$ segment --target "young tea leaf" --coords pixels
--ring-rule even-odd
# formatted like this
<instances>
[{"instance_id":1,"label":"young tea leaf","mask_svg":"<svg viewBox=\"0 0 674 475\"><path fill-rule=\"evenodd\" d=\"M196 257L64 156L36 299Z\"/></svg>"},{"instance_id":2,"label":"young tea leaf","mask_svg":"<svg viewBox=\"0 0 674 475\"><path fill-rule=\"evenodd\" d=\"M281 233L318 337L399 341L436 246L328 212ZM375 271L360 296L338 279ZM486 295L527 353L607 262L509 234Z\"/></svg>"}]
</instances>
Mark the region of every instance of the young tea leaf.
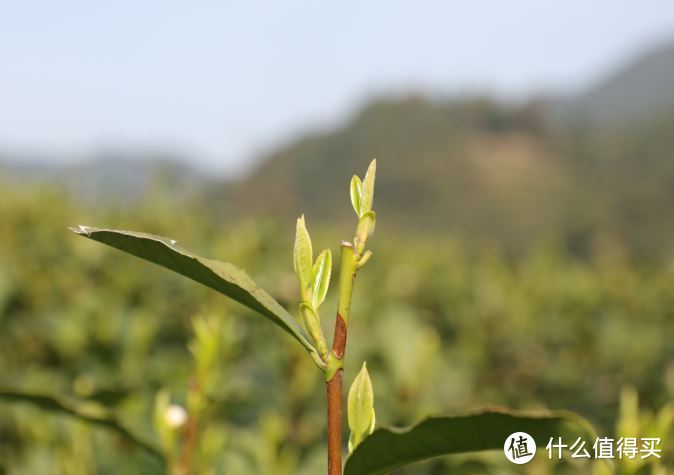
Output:
<instances>
[{"instance_id":1,"label":"young tea leaf","mask_svg":"<svg viewBox=\"0 0 674 475\"><path fill-rule=\"evenodd\" d=\"M349 440L349 451L352 452L363 440L366 437L373 432L375 423L374 400L372 383L365 362L349 390L347 406L348 423L351 433Z\"/></svg>"},{"instance_id":2,"label":"young tea leaf","mask_svg":"<svg viewBox=\"0 0 674 475\"><path fill-rule=\"evenodd\" d=\"M358 262L357 265L357 269L359 269L363 267L369 260L372 256L373 254L371 250L367 250L362 256Z\"/></svg>"},{"instance_id":3,"label":"young tea leaf","mask_svg":"<svg viewBox=\"0 0 674 475\"><path fill-rule=\"evenodd\" d=\"M294 269L298 278L302 300L306 302L310 301L310 290L312 281L313 263L313 253L311 240L306 226L303 214L297 221L295 242L294 245Z\"/></svg>"},{"instance_id":4,"label":"young tea leaf","mask_svg":"<svg viewBox=\"0 0 674 475\"><path fill-rule=\"evenodd\" d=\"M324 361L328 353L327 345L321 327L319 317L309 304L302 302L300 305L300 311L304 327L311 336L320 356Z\"/></svg>"},{"instance_id":5,"label":"young tea leaf","mask_svg":"<svg viewBox=\"0 0 674 475\"><path fill-rule=\"evenodd\" d=\"M370 164L363 180L360 204L360 217L372 209L374 192L376 168L376 160L372 160L371 164Z\"/></svg>"},{"instance_id":6,"label":"young tea leaf","mask_svg":"<svg viewBox=\"0 0 674 475\"><path fill-rule=\"evenodd\" d=\"M359 254L363 252L366 241L371 236L374 231L376 223L376 215L374 211L368 211L363 214L359 221L357 226L355 239L354 243L356 247L356 250Z\"/></svg>"},{"instance_id":7,"label":"young tea leaf","mask_svg":"<svg viewBox=\"0 0 674 475\"><path fill-rule=\"evenodd\" d=\"M331 275L332 259L330 250L326 249L320 253L313 268L312 281L312 298L311 303L313 308L317 311L319 307L323 302L327 293Z\"/></svg>"},{"instance_id":8,"label":"young tea leaf","mask_svg":"<svg viewBox=\"0 0 674 475\"><path fill-rule=\"evenodd\" d=\"M362 186L362 182L358 176L354 175L352 178L350 186L350 195L352 204L354 209L356 213L359 217L362 215L361 210L361 202Z\"/></svg>"}]
</instances>

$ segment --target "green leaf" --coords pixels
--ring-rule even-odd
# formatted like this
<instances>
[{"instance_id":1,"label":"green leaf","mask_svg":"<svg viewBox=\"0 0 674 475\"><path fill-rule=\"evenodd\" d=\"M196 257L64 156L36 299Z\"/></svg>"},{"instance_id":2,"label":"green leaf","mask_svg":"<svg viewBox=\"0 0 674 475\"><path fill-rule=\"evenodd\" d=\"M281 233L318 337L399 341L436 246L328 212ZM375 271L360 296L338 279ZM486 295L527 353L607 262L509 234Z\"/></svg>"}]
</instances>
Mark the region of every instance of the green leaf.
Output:
<instances>
[{"instance_id":1,"label":"green leaf","mask_svg":"<svg viewBox=\"0 0 674 475\"><path fill-rule=\"evenodd\" d=\"M359 217L362 215L361 210L361 202L362 186L362 182L358 176L354 175L352 178L350 185L350 196L353 207L356 213Z\"/></svg>"},{"instance_id":2,"label":"green leaf","mask_svg":"<svg viewBox=\"0 0 674 475\"><path fill-rule=\"evenodd\" d=\"M376 160L373 160L369 166L363 181L360 203L361 216L372 210L374 192L376 169Z\"/></svg>"},{"instance_id":3,"label":"green leaf","mask_svg":"<svg viewBox=\"0 0 674 475\"><path fill-rule=\"evenodd\" d=\"M371 236L375 229L376 221L376 215L374 211L368 211L363 214L358 223L354 243L355 244L357 253L362 253L367 239Z\"/></svg>"},{"instance_id":4,"label":"green leaf","mask_svg":"<svg viewBox=\"0 0 674 475\"><path fill-rule=\"evenodd\" d=\"M300 286L300 290L303 302L310 302L310 290L312 281L313 261L313 251L310 237L306 227L304 216L302 215L297 221L296 230L296 234L294 246L294 269L297 275Z\"/></svg>"},{"instance_id":5,"label":"green leaf","mask_svg":"<svg viewBox=\"0 0 674 475\"><path fill-rule=\"evenodd\" d=\"M356 234L359 240L366 241L373 233L375 229L376 223L376 215L374 211L368 211L363 214L359 221L357 228Z\"/></svg>"},{"instance_id":6,"label":"green leaf","mask_svg":"<svg viewBox=\"0 0 674 475\"><path fill-rule=\"evenodd\" d=\"M320 335L322 335L322 331L319 320L318 316L311 306L312 305L302 302L299 306L301 316L304 326L307 331L311 336L314 341L320 340Z\"/></svg>"},{"instance_id":7,"label":"green leaf","mask_svg":"<svg viewBox=\"0 0 674 475\"><path fill-rule=\"evenodd\" d=\"M375 423L374 400L373 389L370 377L365 362L364 362L360 371L354 380L349 391L347 405L347 414L348 424L351 431L351 435L349 441L349 452L353 451L367 436L373 432Z\"/></svg>"},{"instance_id":8,"label":"green leaf","mask_svg":"<svg viewBox=\"0 0 674 475\"><path fill-rule=\"evenodd\" d=\"M319 307L323 302L326 296L328 289L331 275L332 263L331 251L327 249L320 253L313 267L312 278L312 298L311 303L313 308L317 311Z\"/></svg>"},{"instance_id":9,"label":"green leaf","mask_svg":"<svg viewBox=\"0 0 674 475\"><path fill-rule=\"evenodd\" d=\"M116 433L131 444L145 451L154 457L164 466L165 461L161 451L152 444L143 440L121 424L114 416L97 404L93 405L61 396L57 396L44 393L37 393L21 391L7 388L0 388L0 401L4 400L14 403L23 403L32 405L43 410L58 414L67 415L97 426L103 427Z\"/></svg>"},{"instance_id":10,"label":"green leaf","mask_svg":"<svg viewBox=\"0 0 674 475\"><path fill-rule=\"evenodd\" d=\"M322 365L317 362L322 369L325 369L325 363L328 353L327 344L324 337L318 316L309 304L302 302L300 305L300 315L305 328L310 335L321 359Z\"/></svg>"},{"instance_id":11,"label":"green leaf","mask_svg":"<svg viewBox=\"0 0 674 475\"><path fill-rule=\"evenodd\" d=\"M359 269L366 265L369 260L372 256L373 254L371 250L367 250L360 259L357 264L357 269Z\"/></svg>"},{"instance_id":12,"label":"green leaf","mask_svg":"<svg viewBox=\"0 0 674 475\"><path fill-rule=\"evenodd\" d=\"M310 353L317 365L320 360L318 353L301 328L289 313L271 296L254 282L245 271L229 263L200 257L178 246L176 240L144 233L118 230L102 229L81 226L70 229L77 234L108 245L164 267L213 289L225 295L268 318L299 341Z\"/></svg>"},{"instance_id":13,"label":"green leaf","mask_svg":"<svg viewBox=\"0 0 674 475\"><path fill-rule=\"evenodd\" d=\"M539 449L543 449L551 437L561 437L574 443L578 436L589 442L595 438L594 431L588 422L573 413L565 412L523 413L497 408L489 408L478 412L450 417L432 417L410 428L404 429L378 429L361 443L346 460L344 475L372 475L386 473L397 468L434 457L446 455L491 450L502 450L507 437L514 432L526 432L534 438Z\"/></svg>"}]
</instances>

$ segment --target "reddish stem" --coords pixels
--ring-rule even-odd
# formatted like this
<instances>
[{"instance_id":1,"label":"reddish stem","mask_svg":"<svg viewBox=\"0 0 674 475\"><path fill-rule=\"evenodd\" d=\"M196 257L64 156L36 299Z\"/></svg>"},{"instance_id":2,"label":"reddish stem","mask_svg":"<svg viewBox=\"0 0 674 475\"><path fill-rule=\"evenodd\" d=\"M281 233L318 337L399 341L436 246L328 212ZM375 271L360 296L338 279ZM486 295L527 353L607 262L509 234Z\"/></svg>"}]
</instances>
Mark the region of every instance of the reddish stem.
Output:
<instances>
[{"instance_id":1,"label":"reddish stem","mask_svg":"<svg viewBox=\"0 0 674 475\"><path fill-rule=\"evenodd\" d=\"M327 431L328 453L328 475L341 475L342 471L341 453L342 449L342 378L343 370L340 368L330 380L326 383L327 397ZM335 357L342 359L345 352L347 332L346 325L342 316L338 313L336 318L335 333L334 331L332 350Z\"/></svg>"},{"instance_id":2,"label":"reddish stem","mask_svg":"<svg viewBox=\"0 0 674 475\"><path fill-rule=\"evenodd\" d=\"M328 475L341 475L342 470L341 455L341 435L342 413L342 371L340 368L331 380L326 383L327 393L327 415L328 419L327 423L328 457Z\"/></svg>"}]
</instances>

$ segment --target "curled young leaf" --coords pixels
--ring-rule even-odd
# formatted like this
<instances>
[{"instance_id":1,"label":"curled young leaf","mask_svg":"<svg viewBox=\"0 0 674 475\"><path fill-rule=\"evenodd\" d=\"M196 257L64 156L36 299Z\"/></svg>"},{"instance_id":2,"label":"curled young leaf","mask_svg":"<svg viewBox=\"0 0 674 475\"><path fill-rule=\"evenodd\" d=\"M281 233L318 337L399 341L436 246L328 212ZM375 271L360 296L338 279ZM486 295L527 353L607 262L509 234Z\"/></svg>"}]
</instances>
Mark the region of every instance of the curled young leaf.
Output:
<instances>
[{"instance_id":1,"label":"curled young leaf","mask_svg":"<svg viewBox=\"0 0 674 475\"><path fill-rule=\"evenodd\" d=\"M369 211L365 213L360 219L357 227L355 241L357 254L361 254L363 252L366 241L371 236L374 231L376 222L376 215L374 211Z\"/></svg>"},{"instance_id":2,"label":"curled young leaf","mask_svg":"<svg viewBox=\"0 0 674 475\"><path fill-rule=\"evenodd\" d=\"M352 204L354 209L359 218L362 214L361 209L361 201L362 187L363 185L361 180L356 174L352 178L350 186L350 195Z\"/></svg>"},{"instance_id":3,"label":"curled young leaf","mask_svg":"<svg viewBox=\"0 0 674 475\"><path fill-rule=\"evenodd\" d=\"M365 362L354 380L348 394L347 412L348 416L348 423L351 433L349 440L349 452L351 452L369 435L374 431L375 420L373 388Z\"/></svg>"},{"instance_id":4,"label":"curled young leaf","mask_svg":"<svg viewBox=\"0 0 674 475\"><path fill-rule=\"evenodd\" d=\"M330 250L326 249L319 254L313 267L312 280L312 287L311 306L317 311L319 307L323 302L327 293L328 288L331 275L332 259Z\"/></svg>"},{"instance_id":5,"label":"curled young leaf","mask_svg":"<svg viewBox=\"0 0 674 475\"><path fill-rule=\"evenodd\" d=\"M306 302L310 301L310 290L312 281L313 263L313 251L310 237L306 227L304 216L302 215L297 221L296 230L296 234L294 246L294 269L298 278L302 300Z\"/></svg>"},{"instance_id":6,"label":"curled young leaf","mask_svg":"<svg viewBox=\"0 0 674 475\"><path fill-rule=\"evenodd\" d=\"M357 264L357 269L361 268L368 262L372 255L373 254L371 250L367 250L360 259Z\"/></svg>"},{"instance_id":7,"label":"curled young leaf","mask_svg":"<svg viewBox=\"0 0 674 475\"><path fill-rule=\"evenodd\" d=\"M324 362L327 357L328 351L326 342L323 334L318 315L310 305L304 302L300 304L300 311L303 323L306 330L312 338L317 350Z\"/></svg>"},{"instance_id":8,"label":"curled young leaf","mask_svg":"<svg viewBox=\"0 0 674 475\"><path fill-rule=\"evenodd\" d=\"M374 192L376 168L376 160L373 160L369 166L363 181L360 202L360 209L361 213L358 215L362 217L366 213L372 210Z\"/></svg>"}]
</instances>

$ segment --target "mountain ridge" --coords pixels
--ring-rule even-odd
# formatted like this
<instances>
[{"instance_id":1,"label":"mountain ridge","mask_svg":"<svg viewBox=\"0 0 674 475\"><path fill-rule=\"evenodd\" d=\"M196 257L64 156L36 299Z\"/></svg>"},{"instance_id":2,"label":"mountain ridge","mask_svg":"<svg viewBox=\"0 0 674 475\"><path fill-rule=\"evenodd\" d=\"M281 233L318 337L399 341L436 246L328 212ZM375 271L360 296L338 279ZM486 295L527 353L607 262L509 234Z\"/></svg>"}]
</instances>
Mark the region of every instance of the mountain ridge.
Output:
<instances>
[{"instance_id":1,"label":"mountain ridge","mask_svg":"<svg viewBox=\"0 0 674 475\"><path fill-rule=\"evenodd\" d=\"M674 82L657 82L671 87L672 96L666 94L648 114L641 113L624 121L592 122L592 114L569 115L569 120L558 120L558 104L541 98L519 106L487 98L433 100L417 94L401 98L381 98L368 102L346 123L329 131L307 135L265 155L248 175L236 181L217 179L170 160L146 165L113 159L78 170L72 167L53 175L70 189L82 194L82 183L89 184L83 195L89 200L106 193L125 204L131 202L160 177L173 200L187 192L213 210L214 219L266 214L281 222L292 223L301 209L312 222L340 222L353 217L348 202L348 184L353 173L362 174L373 157L379 160L375 206L378 216L378 227L396 232L448 232L466 240L498 242L520 250L543 238L559 239L580 254L599 239L614 239L641 250L671 249L674 224L667 218L666 204L674 200L674 133ZM666 66L664 76L674 75L674 43L621 69L629 73L603 82L613 92L604 94L601 87L589 88L575 99L594 107L592 97L630 96L626 92L616 93L649 82L643 79ZM124 169L115 173L116 160Z\"/></svg>"}]
</instances>

